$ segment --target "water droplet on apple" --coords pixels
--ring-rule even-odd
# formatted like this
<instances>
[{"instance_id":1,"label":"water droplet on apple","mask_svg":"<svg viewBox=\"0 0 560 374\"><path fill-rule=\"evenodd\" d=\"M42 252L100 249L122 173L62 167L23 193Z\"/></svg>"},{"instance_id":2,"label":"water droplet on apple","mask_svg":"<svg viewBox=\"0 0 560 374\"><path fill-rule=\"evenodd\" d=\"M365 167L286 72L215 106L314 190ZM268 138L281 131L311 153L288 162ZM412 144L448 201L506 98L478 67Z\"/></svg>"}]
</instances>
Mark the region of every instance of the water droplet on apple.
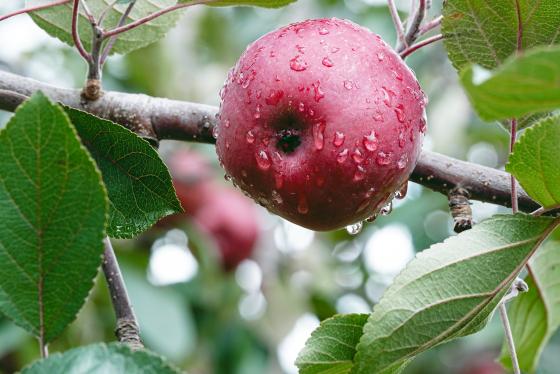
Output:
<instances>
[{"instance_id":1,"label":"water droplet on apple","mask_svg":"<svg viewBox=\"0 0 560 374\"><path fill-rule=\"evenodd\" d=\"M254 117L255 119L259 119L261 116L261 105L259 104L258 103L255 110Z\"/></svg>"},{"instance_id":2,"label":"water droplet on apple","mask_svg":"<svg viewBox=\"0 0 560 374\"><path fill-rule=\"evenodd\" d=\"M381 111L377 110L373 116L374 121L379 122L383 122L384 120L383 113Z\"/></svg>"},{"instance_id":3,"label":"water droplet on apple","mask_svg":"<svg viewBox=\"0 0 560 374\"><path fill-rule=\"evenodd\" d=\"M345 89L350 90L352 89L353 85L351 81L345 80L343 83Z\"/></svg>"},{"instance_id":4,"label":"water droplet on apple","mask_svg":"<svg viewBox=\"0 0 560 374\"><path fill-rule=\"evenodd\" d=\"M385 216L389 215L392 211L393 207L392 201L390 201L380 209L380 214Z\"/></svg>"},{"instance_id":5,"label":"water droplet on apple","mask_svg":"<svg viewBox=\"0 0 560 374\"><path fill-rule=\"evenodd\" d=\"M405 133L404 129L401 129L398 138L398 143L400 148L404 148L405 144L406 144Z\"/></svg>"},{"instance_id":6,"label":"water droplet on apple","mask_svg":"<svg viewBox=\"0 0 560 374\"><path fill-rule=\"evenodd\" d=\"M378 149L378 140L374 130L372 130L369 134L364 136L363 142L364 146L368 151L372 152Z\"/></svg>"},{"instance_id":7,"label":"water droplet on apple","mask_svg":"<svg viewBox=\"0 0 560 374\"><path fill-rule=\"evenodd\" d=\"M308 203L306 198L304 195L300 195L299 199L298 200L298 204L297 209L300 214L307 214L309 211Z\"/></svg>"},{"instance_id":8,"label":"water droplet on apple","mask_svg":"<svg viewBox=\"0 0 560 374\"><path fill-rule=\"evenodd\" d=\"M255 157L258 165L262 170L267 170L269 169L271 165L271 161L266 151L262 150L261 150L256 153Z\"/></svg>"},{"instance_id":9,"label":"water droplet on apple","mask_svg":"<svg viewBox=\"0 0 560 374\"><path fill-rule=\"evenodd\" d=\"M231 175L230 175L226 173L225 175L224 173L224 178L227 182L231 182L232 180L232 179Z\"/></svg>"},{"instance_id":10,"label":"water droplet on apple","mask_svg":"<svg viewBox=\"0 0 560 374\"><path fill-rule=\"evenodd\" d=\"M313 128L314 145L317 150L322 150L324 146L324 133L326 125L327 124L323 121L316 123Z\"/></svg>"},{"instance_id":11,"label":"water droplet on apple","mask_svg":"<svg viewBox=\"0 0 560 374\"><path fill-rule=\"evenodd\" d=\"M391 107L392 103L391 100L391 96L388 91L385 87L382 87L381 90L383 97L383 101L386 106Z\"/></svg>"},{"instance_id":12,"label":"water droplet on apple","mask_svg":"<svg viewBox=\"0 0 560 374\"><path fill-rule=\"evenodd\" d=\"M255 140L255 136L251 130L249 130L246 134L246 140L248 144L253 144Z\"/></svg>"},{"instance_id":13,"label":"water droplet on apple","mask_svg":"<svg viewBox=\"0 0 560 374\"><path fill-rule=\"evenodd\" d=\"M404 123L405 121L405 117L404 108L403 104L399 104L394 108L395 114L396 112L397 119L399 122Z\"/></svg>"},{"instance_id":14,"label":"water droplet on apple","mask_svg":"<svg viewBox=\"0 0 560 374\"><path fill-rule=\"evenodd\" d=\"M324 99L325 95L320 86L320 81L316 81L315 83L312 83L313 91L314 89L314 98L316 102L319 102L323 97Z\"/></svg>"},{"instance_id":15,"label":"water droplet on apple","mask_svg":"<svg viewBox=\"0 0 560 374\"><path fill-rule=\"evenodd\" d=\"M329 30L327 28L323 27L319 29L319 34L321 35L325 35L329 34Z\"/></svg>"},{"instance_id":16,"label":"water droplet on apple","mask_svg":"<svg viewBox=\"0 0 560 374\"><path fill-rule=\"evenodd\" d=\"M302 102L300 102L298 106L299 113L300 112L304 112L305 110L305 104Z\"/></svg>"},{"instance_id":17,"label":"water droplet on apple","mask_svg":"<svg viewBox=\"0 0 560 374\"><path fill-rule=\"evenodd\" d=\"M360 164L363 160L364 158L362 153L357 147L352 154L352 158L353 160L356 164Z\"/></svg>"},{"instance_id":18,"label":"water droplet on apple","mask_svg":"<svg viewBox=\"0 0 560 374\"><path fill-rule=\"evenodd\" d=\"M405 182L399 189L395 194L395 198L398 199L403 199L406 197L408 188L408 182Z\"/></svg>"},{"instance_id":19,"label":"water droplet on apple","mask_svg":"<svg viewBox=\"0 0 560 374\"><path fill-rule=\"evenodd\" d=\"M336 53L341 49L337 47L336 47L332 47L331 49L331 53Z\"/></svg>"},{"instance_id":20,"label":"water droplet on apple","mask_svg":"<svg viewBox=\"0 0 560 374\"><path fill-rule=\"evenodd\" d=\"M353 177L353 181L357 182L363 180L365 177L366 172L364 168L358 164L357 169Z\"/></svg>"},{"instance_id":21,"label":"water droplet on apple","mask_svg":"<svg viewBox=\"0 0 560 374\"><path fill-rule=\"evenodd\" d=\"M212 137L215 139L217 139L219 134L219 127L220 126L216 125L212 128Z\"/></svg>"},{"instance_id":22,"label":"water droplet on apple","mask_svg":"<svg viewBox=\"0 0 560 374\"><path fill-rule=\"evenodd\" d=\"M392 154L391 152L387 152L380 151L377 156L376 161L377 164L381 166L387 165L391 162Z\"/></svg>"},{"instance_id":23,"label":"water droplet on apple","mask_svg":"<svg viewBox=\"0 0 560 374\"><path fill-rule=\"evenodd\" d=\"M284 93L282 90L271 90L269 94L265 99L266 104L274 106L278 104L278 103L281 99L283 97Z\"/></svg>"},{"instance_id":24,"label":"water droplet on apple","mask_svg":"<svg viewBox=\"0 0 560 374\"><path fill-rule=\"evenodd\" d=\"M396 79L400 81L404 80L403 79L402 75L398 72L397 71L393 71L393 73Z\"/></svg>"},{"instance_id":25,"label":"water droplet on apple","mask_svg":"<svg viewBox=\"0 0 560 374\"><path fill-rule=\"evenodd\" d=\"M322 61L322 64L326 67L330 67L334 66L334 65L331 59L327 57L324 57Z\"/></svg>"},{"instance_id":26,"label":"water droplet on apple","mask_svg":"<svg viewBox=\"0 0 560 374\"><path fill-rule=\"evenodd\" d=\"M271 196L273 201L277 204L279 204L279 205L283 203L283 200L280 194L276 190L272 190Z\"/></svg>"},{"instance_id":27,"label":"water droplet on apple","mask_svg":"<svg viewBox=\"0 0 560 374\"><path fill-rule=\"evenodd\" d=\"M384 60L385 56L383 52L378 52L377 55L378 61L380 61L380 62Z\"/></svg>"},{"instance_id":28,"label":"water droplet on apple","mask_svg":"<svg viewBox=\"0 0 560 374\"><path fill-rule=\"evenodd\" d=\"M307 62L306 62L302 59L300 55L296 56L290 60L290 67L293 71L300 72L306 70L308 66Z\"/></svg>"},{"instance_id":29,"label":"water droplet on apple","mask_svg":"<svg viewBox=\"0 0 560 374\"><path fill-rule=\"evenodd\" d=\"M274 50L271 50L269 54L269 57L272 58L276 57L276 54Z\"/></svg>"},{"instance_id":30,"label":"water droplet on apple","mask_svg":"<svg viewBox=\"0 0 560 374\"><path fill-rule=\"evenodd\" d=\"M399 159L397 162L397 167L400 169L404 169L406 166L408 162L408 158L407 154L403 154Z\"/></svg>"},{"instance_id":31,"label":"water droplet on apple","mask_svg":"<svg viewBox=\"0 0 560 374\"><path fill-rule=\"evenodd\" d=\"M349 151L347 150L349 149L345 149L338 153L337 158L337 162L340 164L344 163L346 160L348 156Z\"/></svg>"},{"instance_id":32,"label":"water droplet on apple","mask_svg":"<svg viewBox=\"0 0 560 374\"><path fill-rule=\"evenodd\" d=\"M362 223L361 221L354 224L346 226L346 230L348 234L352 235L356 235L360 233L363 227L363 221Z\"/></svg>"},{"instance_id":33,"label":"water droplet on apple","mask_svg":"<svg viewBox=\"0 0 560 374\"><path fill-rule=\"evenodd\" d=\"M337 131L336 131L334 135L333 144L335 147L339 147L343 144L345 140L345 136L344 133Z\"/></svg>"},{"instance_id":34,"label":"water droplet on apple","mask_svg":"<svg viewBox=\"0 0 560 374\"><path fill-rule=\"evenodd\" d=\"M419 128L420 132L425 133L427 129L427 125L426 120L424 117L421 117L420 120L420 126Z\"/></svg>"},{"instance_id":35,"label":"water droplet on apple","mask_svg":"<svg viewBox=\"0 0 560 374\"><path fill-rule=\"evenodd\" d=\"M373 215L367 218L366 221L366 222L370 223L374 222L377 218L377 214L373 214Z\"/></svg>"},{"instance_id":36,"label":"water droplet on apple","mask_svg":"<svg viewBox=\"0 0 560 374\"><path fill-rule=\"evenodd\" d=\"M309 116L312 117L316 114L315 113L313 109L311 108L309 108L308 111Z\"/></svg>"}]
</instances>

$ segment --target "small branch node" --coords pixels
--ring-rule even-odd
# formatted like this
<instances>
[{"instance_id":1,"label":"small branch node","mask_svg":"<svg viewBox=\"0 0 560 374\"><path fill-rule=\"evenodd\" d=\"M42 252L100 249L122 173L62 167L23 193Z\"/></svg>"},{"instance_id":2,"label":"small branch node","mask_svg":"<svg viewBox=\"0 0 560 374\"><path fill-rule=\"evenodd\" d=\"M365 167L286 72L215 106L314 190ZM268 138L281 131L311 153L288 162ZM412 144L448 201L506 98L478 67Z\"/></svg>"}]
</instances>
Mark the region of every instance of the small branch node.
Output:
<instances>
[{"instance_id":1,"label":"small branch node","mask_svg":"<svg viewBox=\"0 0 560 374\"><path fill-rule=\"evenodd\" d=\"M94 101L100 98L103 94L101 80L97 79L87 79L81 93L81 97L86 101Z\"/></svg>"},{"instance_id":2,"label":"small branch node","mask_svg":"<svg viewBox=\"0 0 560 374\"><path fill-rule=\"evenodd\" d=\"M518 277L513 281L509 291L507 293L503 298L501 302L502 303L504 304L512 300L516 297L521 293L528 292L529 288L526 282L522 279Z\"/></svg>"},{"instance_id":3,"label":"small branch node","mask_svg":"<svg viewBox=\"0 0 560 374\"><path fill-rule=\"evenodd\" d=\"M138 350L144 348L144 346L140 338L139 331L139 327L135 320L123 318L121 318L116 321L115 335L119 341L119 342L128 344L132 350Z\"/></svg>"},{"instance_id":4,"label":"small branch node","mask_svg":"<svg viewBox=\"0 0 560 374\"><path fill-rule=\"evenodd\" d=\"M454 232L459 233L472 228L473 222L471 204L469 200L470 194L465 188L457 187L450 191L448 195L450 211L454 221Z\"/></svg>"}]
</instances>

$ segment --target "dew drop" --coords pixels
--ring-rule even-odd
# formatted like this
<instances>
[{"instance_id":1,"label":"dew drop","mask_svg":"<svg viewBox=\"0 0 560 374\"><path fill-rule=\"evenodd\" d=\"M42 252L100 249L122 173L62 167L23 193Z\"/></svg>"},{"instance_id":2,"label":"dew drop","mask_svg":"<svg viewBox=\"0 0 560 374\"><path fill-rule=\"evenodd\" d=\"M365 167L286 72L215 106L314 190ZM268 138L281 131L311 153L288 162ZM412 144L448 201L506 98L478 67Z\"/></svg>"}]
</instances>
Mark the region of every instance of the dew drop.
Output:
<instances>
[{"instance_id":1,"label":"dew drop","mask_svg":"<svg viewBox=\"0 0 560 374\"><path fill-rule=\"evenodd\" d=\"M356 148L352 154L352 158L353 160L356 164L360 164L364 159L364 157L361 151L357 148Z\"/></svg>"},{"instance_id":2,"label":"dew drop","mask_svg":"<svg viewBox=\"0 0 560 374\"><path fill-rule=\"evenodd\" d=\"M366 221L366 222L370 223L374 222L377 218L377 214L373 214L373 215L367 218Z\"/></svg>"},{"instance_id":3,"label":"dew drop","mask_svg":"<svg viewBox=\"0 0 560 374\"><path fill-rule=\"evenodd\" d=\"M405 144L406 144L405 133L404 129L401 129L398 138L398 143L400 148L404 148Z\"/></svg>"},{"instance_id":4,"label":"dew drop","mask_svg":"<svg viewBox=\"0 0 560 374\"><path fill-rule=\"evenodd\" d=\"M380 62L384 60L385 56L383 52L378 52L377 55L378 61L380 61Z\"/></svg>"},{"instance_id":5,"label":"dew drop","mask_svg":"<svg viewBox=\"0 0 560 374\"><path fill-rule=\"evenodd\" d=\"M301 195L298 200L298 204L297 209L300 214L306 214L309 212L309 208L307 200L305 196L303 195Z\"/></svg>"},{"instance_id":6,"label":"dew drop","mask_svg":"<svg viewBox=\"0 0 560 374\"><path fill-rule=\"evenodd\" d=\"M314 98L316 102L318 102L325 97L325 95L320 86L320 81L316 81L315 83L312 83L312 85L314 92Z\"/></svg>"},{"instance_id":7,"label":"dew drop","mask_svg":"<svg viewBox=\"0 0 560 374\"><path fill-rule=\"evenodd\" d=\"M329 34L329 30L327 28L323 27L319 29L319 34L321 35L325 35Z\"/></svg>"},{"instance_id":8,"label":"dew drop","mask_svg":"<svg viewBox=\"0 0 560 374\"><path fill-rule=\"evenodd\" d=\"M255 136L251 130L249 130L246 134L246 140L248 144L253 144L255 141Z\"/></svg>"},{"instance_id":9,"label":"dew drop","mask_svg":"<svg viewBox=\"0 0 560 374\"><path fill-rule=\"evenodd\" d=\"M271 50L269 54L269 57L272 58L276 57L276 54L274 50Z\"/></svg>"},{"instance_id":10,"label":"dew drop","mask_svg":"<svg viewBox=\"0 0 560 374\"><path fill-rule=\"evenodd\" d=\"M403 79L402 75L398 72L397 71L393 71L393 73L396 79L400 81L404 80Z\"/></svg>"},{"instance_id":11,"label":"dew drop","mask_svg":"<svg viewBox=\"0 0 560 374\"><path fill-rule=\"evenodd\" d=\"M300 55L298 55L291 59L289 64L291 69L294 71L298 72L306 70L308 66L307 62L306 62L302 59Z\"/></svg>"},{"instance_id":12,"label":"dew drop","mask_svg":"<svg viewBox=\"0 0 560 374\"><path fill-rule=\"evenodd\" d=\"M258 151L255 156L258 166L263 170L267 170L269 169L271 165L271 161L266 151L262 150Z\"/></svg>"},{"instance_id":13,"label":"dew drop","mask_svg":"<svg viewBox=\"0 0 560 374\"><path fill-rule=\"evenodd\" d=\"M219 125L218 127L217 125L212 128L212 137L215 139L217 139L219 134Z\"/></svg>"},{"instance_id":14,"label":"dew drop","mask_svg":"<svg viewBox=\"0 0 560 374\"><path fill-rule=\"evenodd\" d=\"M383 101L386 106L391 107L392 103L391 101L391 97L389 93L385 87L382 87L381 92L382 90L383 97Z\"/></svg>"},{"instance_id":15,"label":"dew drop","mask_svg":"<svg viewBox=\"0 0 560 374\"><path fill-rule=\"evenodd\" d=\"M322 64L326 67L330 67L334 66L334 65L331 59L327 57L324 57L322 61Z\"/></svg>"},{"instance_id":16,"label":"dew drop","mask_svg":"<svg viewBox=\"0 0 560 374\"><path fill-rule=\"evenodd\" d=\"M327 124L323 121L315 124L313 128L314 145L317 150L322 150L324 146L324 133L326 125Z\"/></svg>"},{"instance_id":17,"label":"dew drop","mask_svg":"<svg viewBox=\"0 0 560 374\"><path fill-rule=\"evenodd\" d=\"M404 169L408 163L408 158L407 154L403 154L399 159L397 162L397 165L398 169Z\"/></svg>"},{"instance_id":18,"label":"dew drop","mask_svg":"<svg viewBox=\"0 0 560 374\"><path fill-rule=\"evenodd\" d=\"M231 175L230 175L226 173L225 175L224 173L224 178L227 182L231 182L232 180L232 179Z\"/></svg>"},{"instance_id":19,"label":"dew drop","mask_svg":"<svg viewBox=\"0 0 560 374\"><path fill-rule=\"evenodd\" d=\"M421 117L420 120L420 125L419 129L421 133L425 133L427 129L427 125L426 120L424 117Z\"/></svg>"},{"instance_id":20,"label":"dew drop","mask_svg":"<svg viewBox=\"0 0 560 374\"><path fill-rule=\"evenodd\" d=\"M357 169L353 177L353 181L355 181L355 182L363 180L365 178L365 174L366 174L365 170L362 166L358 165Z\"/></svg>"},{"instance_id":21,"label":"dew drop","mask_svg":"<svg viewBox=\"0 0 560 374\"><path fill-rule=\"evenodd\" d=\"M377 164L381 166L387 165L391 162L392 154L391 152L385 153L387 152L380 151L377 156L376 161Z\"/></svg>"},{"instance_id":22,"label":"dew drop","mask_svg":"<svg viewBox=\"0 0 560 374\"><path fill-rule=\"evenodd\" d=\"M373 114L373 119L377 122L383 122L384 120L383 113L381 111L377 110L376 111L374 115Z\"/></svg>"},{"instance_id":23,"label":"dew drop","mask_svg":"<svg viewBox=\"0 0 560 374\"><path fill-rule=\"evenodd\" d=\"M259 119L261 116L261 105L259 104L258 103L255 110L254 117L255 119Z\"/></svg>"},{"instance_id":24,"label":"dew drop","mask_svg":"<svg viewBox=\"0 0 560 374\"><path fill-rule=\"evenodd\" d=\"M374 130L372 130L369 134L364 136L363 142L365 149L371 152L377 150L378 146L378 140Z\"/></svg>"},{"instance_id":25,"label":"dew drop","mask_svg":"<svg viewBox=\"0 0 560 374\"><path fill-rule=\"evenodd\" d=\"M385 216L389 215L392 211L393 207L392 201L390 201L380 209L380 214Z\"/></svg>"},{"instance_id":26,"label":"dew drop","mask_svg":"<svg viewBox=\"0 0 560 374\"><path fill-rule=\"evenodd\" d=\"M362 223L361 221L354 224L346 226L346 230L348 234L352 235L356 235L360 233L363 227L363 221Z\"/></svg>"},{"instance_id":27,"label":"dew drop","mask_svg":"<svg viewBox=\"0 0 560 374\"><path fill-rule=\"evenodd\" d=\"M332 47L331 49L331 53L336 53L341 49L337 47L336 47Z\"/></svg>"},{"instance_id":28,"label":"dew drop","mask_svg":"<svg viewBox=\"0 0 560 374\"><path fill-rule=\"evenodd\" d=\"M300 102L298 106L299 113L300 112L304 112L305 110L305 104L302 102Z\"/></svg>"},{"instance_id":29,"label":"dew drop","mask_svg":"<svg viewBox=\"0 0 560 374\"><path fill-rule=\"evenodd\" d=\"M338 153L337 158L336 158L338 163L341 164L345 162L347 158L349 153L348 149L344 149L344 150Z\"/></svg>"},{"instance_id":30,"label":"dew drop","mask_svg":"<svg viewBox=\"0 0 560 374\"><path fill-rule=\"evenodd\" d=\"M283 203L283 200L281 196L278 191L274 190L273 190L271 194L272 199L275 203L279 205Z\"/></svg>"},{"instance_id":31,"label":"dew drop","mask_svg":"<svg viewBox=\"0 0 560 374\"><path fill-rule=\"evenodd\" d=\"M339 147L344 143L345 139L345 137L344 133L337 131L334 135L333 144L335 147Z\"/></svg>"},{"instance_id":32,"label":"dew drop","mask_svg":"<svg viewBox=\"0 0 560 374\"><path fill-rule=\"evenodd\" d=\"M399 189L395 194L395 198L398 199L404 199L406 196L408 188L408 182L405 182Z\"/></svg>"},{"instance_id":33,"label":"dew drop","mask_svg":"<svg viewBox=\"0 0 560 374\"><path fill-rule=\"evenodd\" d=\"M265 99L266 104L274 106L278 104L278 103L281 99L283 97L284 93L282 90L271 90L269 94Z\"/></svg>"},{"instance_id":34,"label":"dew drop","mask_svg":"<svg viewBox=\"0 0 560 374\"><path fill-rule=\"evenodd\" d=\"M309 116L312 117L316 114L315 113L313 109L311 108L309 108L308 111Z\"/></svg>"},{"instance_id":35,"label":"dew drop","mask_svg":"<svg viewBox=\"0 0 560 374\"><path fill-rule=\"evenodd\" d=\"M404 108L403 104L399 104L394 108L395 114L396 112L397 119L399 122L404 123L405 121L405 117Z\"/></svg>"},{"instance_id":36,"label":"dew drop","mask_svg":"<svg viewBox=\"0 0 560 374\"><path fill-rule=\"evenodd\" d=\"M351 90L353 86L352 82L347 80L346 79L343 83L345 89L346 88L347 90Z\"/></svg>"}]
</instances>

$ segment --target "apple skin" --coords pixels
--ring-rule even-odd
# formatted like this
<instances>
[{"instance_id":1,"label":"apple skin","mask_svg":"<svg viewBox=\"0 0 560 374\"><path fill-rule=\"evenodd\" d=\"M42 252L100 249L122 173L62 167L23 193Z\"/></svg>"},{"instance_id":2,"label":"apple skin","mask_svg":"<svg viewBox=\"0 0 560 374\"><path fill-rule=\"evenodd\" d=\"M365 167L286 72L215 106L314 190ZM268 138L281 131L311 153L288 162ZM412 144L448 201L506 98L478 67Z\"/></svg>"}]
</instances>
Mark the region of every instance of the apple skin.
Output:
<instances>
[{"instance_id":1,"label":"apple skin","mask_svg":"<svg viewBox=\"0 0 560 374\"><path fill-rule=\"evenodd\" d=\"M230 72L222 90L216 151L221 164L237 186L270 211L306 228L322 231L337 229L365 219L377 213L407 180L417 161L426 127L425 111L426 99L413 73L396 53L378 36L368 30L348 21L333 19L310 20L286 26L265 35L250 45Z\"/></svg>"}]
</instances>

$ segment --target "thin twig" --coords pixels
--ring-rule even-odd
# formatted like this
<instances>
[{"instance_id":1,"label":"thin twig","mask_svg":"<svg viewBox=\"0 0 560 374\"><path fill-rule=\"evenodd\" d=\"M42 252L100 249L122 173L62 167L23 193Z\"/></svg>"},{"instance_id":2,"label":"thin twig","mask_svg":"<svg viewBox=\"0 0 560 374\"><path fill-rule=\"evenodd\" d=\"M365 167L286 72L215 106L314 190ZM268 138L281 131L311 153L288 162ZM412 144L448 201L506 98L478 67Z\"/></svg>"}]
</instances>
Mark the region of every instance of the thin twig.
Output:
<instances>
[{"instance_id":1,"label":"thin twig","mask_svg":"<svg viewBox=\"0 0 560 374\"><path fill-rule=\"evenodd\" d=\"M125 25L115 28L104 33L104 38L109 38L132 29L150 21L163 15L176 10L200 4L212 3L217 0L196 0L186 3L182 3L174 5L151 14L147 16Z\"/></svg>"},{"instance_id":2,"label":"thin twig","mask_svg":"<svg viewBox=\"0 0 560 374\"><path fill-rule=\"evenodd\" d=\"M423 35L435 28L439 27L440 26L443 19L442 15L439 16L421 26L420 27L419 31L419 35Z\"/></svg>"},{"instance_id":3,"label":"thin twig","mask_svg":"<svg viewBox=\"0 0 560 374\"><path fill-rule=\"evenodd\" d=\"M104 241L105 248L104 251L104 259L102 265L107 283L116 317L116 326L115 333L119 341L127 344L134 349L140 349L144 347L139 334L139 326L130 301L122 275L109 238L107 237Z\"/></svg>"},{"instance_id":4,"label":"thin twig","mask_svg":"<svg viewBox=\"0 0 560 374\"><path fill-rule=\"evenodd\" d=\"M105 17L109 10L113 8L113 7L117 2L119 0L114 0L114 1L108 4L101 13L99 17L97 22L99 26L103 26L103 22Z\"/></svg>"},{"instance_id":5,"label":"thin twig","mask_svg":"<svg viewBox=\"0 0 560 374\"><path fill-rule=\"evenodd\" d=\"M0 21L10 18L17 15L28 13L48 8L65 4L70 2L72 0L59 0L51 3L43 4L26 8L20 9L10 13L3 15L0 16Z\"/></svg>"},{"instance_id":6,"label":"thin twig","mask_svg":"<svg viewBox=\"0 0 560 374\"><path fill-rule=\"evenodd\" d=\"M118 35L113 35L115 36L111 36L104 49L101 56L100 63L102 67L104 64L115 42L118 37ZM136 0L132 0L129 4L122 15L117 25L117 27L119 27L123 26L125 22L136 2Z\"/></svg>"},{"instance_id":7,"label":"thin twig","mask_svg":"<svg viewBox=\"0 0 560 374\"><path fill-rule=\"evenodd\" d=\"M82 2L81 0L81 5L84 10L84 14L85 13L88 20L91 24L97 24L97 23L94 17L85 0L83 0Z\"/></svg>"},{"instance_id":8,"label":"thin twig","mask_svg":"<svg viewBox=\"0 0 560 374\"><path fill-rule=\"evenodd\" d=\"M511 356L512 366L514 374L519 374L521 373L518 360L517 358L515 345L512 332L507 313L506 305L504 303L500 303L499 307L499 311L503 326L510 356Z\"/></svg>"},{"instance_id":9,"label":"thin twig","mask_svg":"<svg viewBox=\"0 0 560 374\"><path fill-rule=\"evenodd\" d=\"M397 46L397 52L401 52L404 50L409 48L409 46L413 44L417 38L419 33L419 29L424 19L426 11L426 0L419 0L419 4L415 11L407 20L407 29L405 35L405 41Z\"/></svg>"},{"instance_id":10,"label":"thin twig","mask_svg":"<svg viewBox=\"0 0 560 374\"><path fill-rule=\"evenodd\" d=\"M552 212L559 211L558 213L560 213L560 204L557 204L557 205L547 208L541 207L530 213L532 214L530 215L539 216Z\"/></svg>"},{"instance_id":11,"label":"thin twig","mask_svg":"<svg viewBox=\"0 0 560 374\"><path fill-rule=\"evenodd\" d=\"M80 0L73 0L72 19L72 35L74 43L77 49L80 54L87 62L91 62L91 57L89 53L85 49L83 45L79 36L78 27L79 10L79 6Z\"/></svg>"},{"instance_id":12,"label":"thin twig","mask_svg":"<svg viewBox=\"0 0 560 374\"><path fill-rule=\"evenodd\" d=\"M397 36L397 45L399 45L399 43L406 44L403 25L397 10L394 0L387 0L388 6L393 22Z\"/></svg>"},{"instance_id":13,"label":"thin twig","mask_svg":"<svg viewBox=\"0 0 560 374\"><path fill-rule=\"evenodd\" d=\"M443 34L439 34L425 39L409 47L401 52L400 51L400 56L404 59L417 50L428 45L443 39Z\"/></svg>"}]
</instances>

